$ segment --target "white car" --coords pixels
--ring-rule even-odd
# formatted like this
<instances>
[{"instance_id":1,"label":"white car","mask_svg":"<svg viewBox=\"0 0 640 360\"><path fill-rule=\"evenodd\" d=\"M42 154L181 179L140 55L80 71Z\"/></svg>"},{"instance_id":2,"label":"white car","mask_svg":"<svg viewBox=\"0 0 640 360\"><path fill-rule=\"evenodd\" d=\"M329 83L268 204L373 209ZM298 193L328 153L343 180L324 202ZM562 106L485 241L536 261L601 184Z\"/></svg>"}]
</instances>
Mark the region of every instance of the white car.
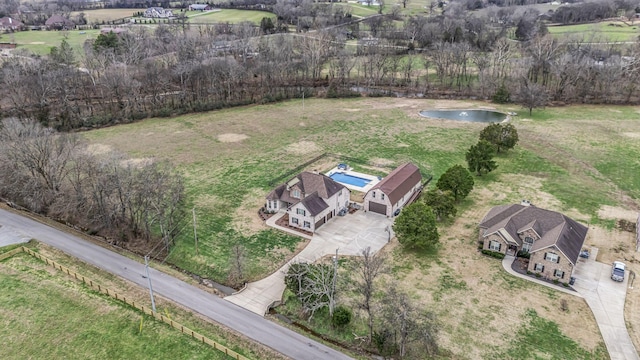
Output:
<instances>
[{"instance_id":1,"label":"white car","mask_svg":"<svg viewBox=\"0 0 640 360\"><path fill-rule=\"evenodd\" d=\"M621 262L618 261L614 261L612 265L612 269L611 278L612 280L621 282L624 280L625 272L625 264Z\"/></svg>"}]
</instances>

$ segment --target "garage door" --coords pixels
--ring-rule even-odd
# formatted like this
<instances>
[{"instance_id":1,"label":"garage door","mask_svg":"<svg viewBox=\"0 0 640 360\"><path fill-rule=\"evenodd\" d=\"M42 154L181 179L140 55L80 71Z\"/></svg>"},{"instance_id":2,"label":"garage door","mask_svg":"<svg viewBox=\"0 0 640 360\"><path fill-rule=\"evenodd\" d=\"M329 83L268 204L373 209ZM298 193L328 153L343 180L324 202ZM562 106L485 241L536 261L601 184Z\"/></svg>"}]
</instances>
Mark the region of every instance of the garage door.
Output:
<instances>
[{"instance_id":1,"label":"garage door","mask_svg":"<svg viewBox=\"0 0 640 360\"><path fill-rule=\"evenodd\" d=\"M385 215L387 214L387 206L384 204L377 203L373 202L369 202L369 211Z\"/></svg>"},{"instance_id":2,"label":"garage door","mask_svg":"<svg viewBox=\"0 0 640 360\"><path fill-rule=\"evenodd\" d=\"M325 223L325 219L324 217L321 219L317 222L316 221L315 228L316 230L322 225Z\"/></svg>"}]
</instances>

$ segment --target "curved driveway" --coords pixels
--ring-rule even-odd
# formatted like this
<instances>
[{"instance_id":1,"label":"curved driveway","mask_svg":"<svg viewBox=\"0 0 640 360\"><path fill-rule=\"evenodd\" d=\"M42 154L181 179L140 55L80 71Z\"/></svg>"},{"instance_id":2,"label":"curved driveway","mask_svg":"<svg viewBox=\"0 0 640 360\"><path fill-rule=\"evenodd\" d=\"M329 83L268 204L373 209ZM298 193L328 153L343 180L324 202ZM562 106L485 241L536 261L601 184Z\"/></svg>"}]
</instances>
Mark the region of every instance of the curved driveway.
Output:
<instances>
[{"instance_id":1,"label":"curved driveway","mask_svg":"<svg viewBox=\"0 0 640 360\"><path fill-rule=\"evenodd\" d=\"M234 330L287 356L294 359L351 359L344 354L272 322L262 317L160 271L150 268L150 275L153 281L154 292L170 300L182 305ZM68 254L111 273L133 282L142 287L147 288L147 280L141 276L144 272L144 265L114 252L28 218L0 209L0 225L8 229L50 245Z\"/></svg>"}]
</instances>

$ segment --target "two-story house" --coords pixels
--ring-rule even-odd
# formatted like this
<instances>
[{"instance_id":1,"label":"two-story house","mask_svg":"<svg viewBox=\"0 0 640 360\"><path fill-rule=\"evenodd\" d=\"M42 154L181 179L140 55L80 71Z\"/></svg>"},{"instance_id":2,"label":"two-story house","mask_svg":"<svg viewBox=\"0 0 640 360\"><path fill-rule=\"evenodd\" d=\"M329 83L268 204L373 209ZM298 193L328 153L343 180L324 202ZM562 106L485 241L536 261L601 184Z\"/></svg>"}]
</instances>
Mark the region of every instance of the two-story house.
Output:
<instances>
[{"instance_id":1,"label":"two-story house","mask_svg":"<svg viewBox=\"0 0 640 360\"><path fill-rule=\"evenodd\" d=\"M530 255L528 271L539 274L545 278L568 282L575 266L586 237L588 228L563 214L533 206L527 200L520 204L504 205L493 207L479 224L480 231L479 235L483 243L483 249L504 253L516 253L520 251L528 252Z\"/></svg>"},{"instance_id":2,"label":"two-story house","mask_svg":"<svg viewBox=\"0 0 640 360\"><path fill-rule=\"evenodd\" d=\"M313 232L328 221L342 210L347 208L349 204L350 192L346 187L325 175L312 172L302 172L284 184L279 186L267 195L265 209L271 212L285 209L289 217L289 225Z\"/></svg>"}]
</instances>

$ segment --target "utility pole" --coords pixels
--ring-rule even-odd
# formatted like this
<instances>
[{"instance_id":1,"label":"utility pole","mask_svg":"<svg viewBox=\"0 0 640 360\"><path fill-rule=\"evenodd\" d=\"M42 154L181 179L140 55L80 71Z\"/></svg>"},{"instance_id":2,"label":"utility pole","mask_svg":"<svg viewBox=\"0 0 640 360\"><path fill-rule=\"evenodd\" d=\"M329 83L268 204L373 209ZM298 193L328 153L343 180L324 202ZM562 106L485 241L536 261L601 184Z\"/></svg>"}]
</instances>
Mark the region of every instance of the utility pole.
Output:
<instances>
[{"instance_id":1,"label":"utility pole","mask_svg":"<svg viewBox=\"0 0 640 360\"><path fill-rule=\"evenodd\" d=\"M147 254L144 259L145 259L145 264L146 278L148 279L150 296L151 297L152 309L154 313L156 312L156 308L155 303L151 280L149 272L149 267L148 260L149 258Z\"/></svg>"},{"instance_id":2,"label":"utility pole","mask_svg":"<svg viewBox=\"0 0 640 360\"><path fill-rule=\"evenodd\" d=\"M196 227L196 217L195 208L196 207L192 208L193 220L194 233L195 247L196 254L197 256L199 252L198 249L198 241Z\"/></svg>"},{"instance_id":3,"label":"utility pole","mask_svg":"<svg viewBox=\"0 0 640 360\"><path fill-rule=\"evenodd\" d=\"M330 312L332 316L333 314L333 309L335 305L335 301L336 285L337 280L338 260L338 253L339 247L338 249L337 247L335 256L333 256L334 273L332 281L332 294L330 302Z\"/></svg>"}]
</instances>

